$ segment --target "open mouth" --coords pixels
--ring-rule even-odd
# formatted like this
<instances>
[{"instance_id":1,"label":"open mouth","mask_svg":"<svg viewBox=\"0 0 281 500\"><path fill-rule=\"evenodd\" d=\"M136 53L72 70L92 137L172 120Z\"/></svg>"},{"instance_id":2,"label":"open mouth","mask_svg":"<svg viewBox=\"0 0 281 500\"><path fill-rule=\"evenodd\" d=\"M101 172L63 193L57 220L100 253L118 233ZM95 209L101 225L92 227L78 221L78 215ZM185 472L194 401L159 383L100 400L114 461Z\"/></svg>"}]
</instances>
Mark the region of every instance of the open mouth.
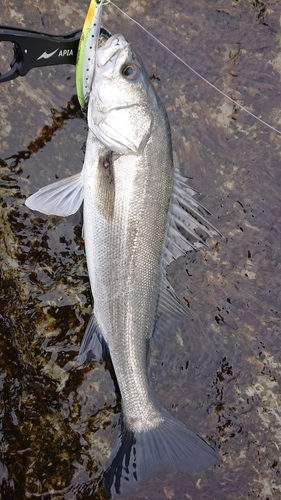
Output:
<instances>
[{"instance_id":1,"label":"open mouth","mask_svg":"<svg viewBox=\"0 0 281 500\"><path fill-rule=\"evenodd\" d=\"M98 41L98 48L102 47L112 35L106 28L102 27L100 29L100 33Z\"/></svg>"},{"instance_id":2,"label":"open mouth","mask_svg":"<svg viewBox=\"0 0 281 500\"><path fill-rule=\"evenodd\" d=\"M117 55L124 47L128 45L128 43L122 35L116 35L106 39L102 44L97 54L97 66L101 68L106 66L109 62L113 63Z\"/></svg>"}]
</instances>

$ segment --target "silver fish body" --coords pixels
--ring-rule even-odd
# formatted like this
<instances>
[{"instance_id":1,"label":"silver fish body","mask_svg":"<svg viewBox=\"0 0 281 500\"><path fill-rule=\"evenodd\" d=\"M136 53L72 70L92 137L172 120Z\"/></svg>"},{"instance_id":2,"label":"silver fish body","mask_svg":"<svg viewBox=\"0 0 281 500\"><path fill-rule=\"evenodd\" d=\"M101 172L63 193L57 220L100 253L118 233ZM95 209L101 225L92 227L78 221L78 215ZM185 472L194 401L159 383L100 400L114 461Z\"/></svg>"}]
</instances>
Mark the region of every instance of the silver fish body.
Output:
<instances>
[{"instance_id":1,"label":"silver fish body","mask_svg":"<svg viewBox=\"0 0 281 500\"><path fill-rule=\"evenodd\" d=\"M103 79L97 78L92 89L91 107L89 124L90 130L88 137L83 175L84 179L84 221L87 262L94 300L94 313L99 330L108 344L122 398L123 417L132 430L144 431L159 424L161 414L156 408L149 389L146 372L147 340L153 333L161 277L160 264L172 186L172 152L168 122L165 110L156 95L140 62L135 60L130 45L126 45L114 55L114 73L102 69ZM118 139L123 141L120 155L111 153L112 146L107 139L108 148L104 147L91 131L94 122L105 129L112 115L118 128ZM134 78L126 79L122 74L122 67L133 67L137 74ZM129 106L124 109L124 95ZM110 98L114 93L114 101L110 103ZM124 126L124 110L127 116Z\"/></svg>"},{"instance_id":2,"label":"silver fish body","mask_svg":"<svg viewBox=\"0 0 281 500\"><path fill-rule=\"evenodd\" d=\"M166 280L165 268L172 260L191 248L197 248L203 244L202 237L219 234L205 218L207 212L193 197L196 192L187 186L184 178L173 167L169 122L165 110L151 84L142 63L122 35L114 35L97 52L95 74L91 91L88 114L89 129L84 166L81 174L44 188L30 197L26 203L29 207L48 214L67 215L76 211L84 198L84 234L88 269L94 301L93 315L86 330L80 351L80 360L85 359L90 352L95 353L98 342L104 339L108 346L122 398L122 420L119 435L113 450L103 482L105 499L117 493L125 493L156 470L170 466L185 472L197 472L216 463L219 457L205 442L166 412L156 398L147 377L147 348L159 316L163 313L185 314L185 310Z\"/></svg>"}]
</instances>

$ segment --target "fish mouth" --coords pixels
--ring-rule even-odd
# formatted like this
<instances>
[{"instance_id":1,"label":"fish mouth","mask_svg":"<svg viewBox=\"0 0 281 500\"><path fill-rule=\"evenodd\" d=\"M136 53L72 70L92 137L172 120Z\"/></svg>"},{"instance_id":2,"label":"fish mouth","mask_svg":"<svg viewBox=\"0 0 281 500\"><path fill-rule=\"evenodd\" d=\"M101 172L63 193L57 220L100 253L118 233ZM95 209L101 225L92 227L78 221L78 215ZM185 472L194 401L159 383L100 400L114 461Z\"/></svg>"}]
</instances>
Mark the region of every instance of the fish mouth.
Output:
<instances>
[{"instance_id":1,"label":"fish mouth","mask_svg":"<svg viewBox=\"0 0 281 500\"><path fill-rule=\"evenodd\" d=\"M128 41L124 37L123 35L113 35L104 43L97 53L97 58L96 62L97 66L100 70L107 70L112 69L115 65L117 58L119 54L125 47L129 45Z\"/></svg>"}]
</instances>

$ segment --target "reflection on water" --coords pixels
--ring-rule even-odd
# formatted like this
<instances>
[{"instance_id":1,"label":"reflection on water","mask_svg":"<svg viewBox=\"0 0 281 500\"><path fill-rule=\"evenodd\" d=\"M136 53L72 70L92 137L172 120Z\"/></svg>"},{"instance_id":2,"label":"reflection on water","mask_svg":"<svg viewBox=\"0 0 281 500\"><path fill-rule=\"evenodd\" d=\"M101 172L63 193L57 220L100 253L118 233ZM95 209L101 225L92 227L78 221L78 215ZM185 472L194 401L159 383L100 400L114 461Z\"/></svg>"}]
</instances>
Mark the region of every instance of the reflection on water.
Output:
<instances>
[{"instance_id":1,"label":"reflection on water","mask_svg":"<svg viewBox=\"0 0 281 500\"><path fill-rule=\"evenodd\" d=\"M152 378L161 401L171 412L206 439L220 452L221 466L194 477L183 477L173 472L164 476L158 475L139 487L132 499L198 499L234 500L248 498L281 498L280 467L280 280L280 138L218 95L112 7L105 9L105 25L113 32L123 32L137 47L168 111L171 122L175 162L192 178L190 183L203 194L200 200L214 213L213 222L226 237L222 241L210 240L208 249L188 253L170 266L169 275L179 295L190 308L192 319L169 330L165 337L154 339L151 356ZM100 498L99 483L118 425L120 405L109 370L101 364L77 368L75 360L91 308L91 300L83 247L81 212L64 220L32 213L23 205L26 197L44 185L79 171L82 166L87 127L76 102L74 68L63 66L32 70L26 77L1 85L1 241L1 329L0 346L1 499L39 498L73 500ZM278 2L265 3L249 0L212 2L201 0L189 3L178 0L172 4L145 1L140 4L119 0L118 5L144 25L213 83L273 125L280 123L280 30L281 8ZM9 6L2 7L1 24L60 33L81 27L87 7L86 1L64 5L42 0L39 6L26 2L16 14Z\"/></svg>"}]
</instances>

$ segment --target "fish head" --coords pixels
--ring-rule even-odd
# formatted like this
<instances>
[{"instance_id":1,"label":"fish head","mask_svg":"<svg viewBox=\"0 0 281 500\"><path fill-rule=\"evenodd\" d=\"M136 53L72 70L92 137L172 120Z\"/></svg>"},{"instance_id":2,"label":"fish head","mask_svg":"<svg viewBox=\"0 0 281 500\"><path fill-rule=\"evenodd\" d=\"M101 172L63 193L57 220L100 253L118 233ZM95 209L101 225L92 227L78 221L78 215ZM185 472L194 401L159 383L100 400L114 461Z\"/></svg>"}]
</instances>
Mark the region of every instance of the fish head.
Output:
<instances>
[{"instance_id":1,"label":"fish head","mask_svg":"<svg viewBox=\"0 0 281 500\"><path fill-rule=\"evenodd\" d=\"M97 54L95 75L92 86L88 111L88 123L90 129L98 139L102 143L111 150L121 154L140 153L149 139L154 120L158 115L159 101L149 79L141 59L137 56L132 47L122 35L114 35L107 40L103 46L98 49Z\"/></svg>"}]
</instances>

